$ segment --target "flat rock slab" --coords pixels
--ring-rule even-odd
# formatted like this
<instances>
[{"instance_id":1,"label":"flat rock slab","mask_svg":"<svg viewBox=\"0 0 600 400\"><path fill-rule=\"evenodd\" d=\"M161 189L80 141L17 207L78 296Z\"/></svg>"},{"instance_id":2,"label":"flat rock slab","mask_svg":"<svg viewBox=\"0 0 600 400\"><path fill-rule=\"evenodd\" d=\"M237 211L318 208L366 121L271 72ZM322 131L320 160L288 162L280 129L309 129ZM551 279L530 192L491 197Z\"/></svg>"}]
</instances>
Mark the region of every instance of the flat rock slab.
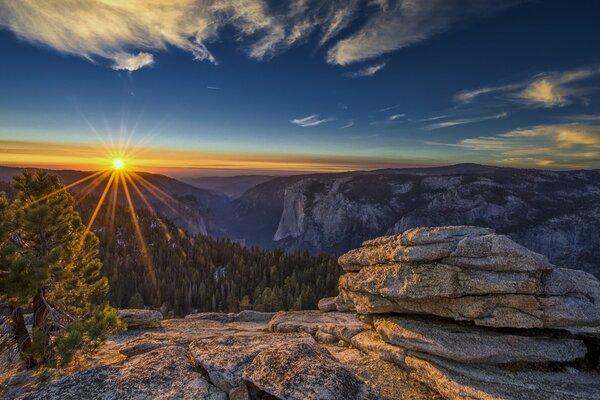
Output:
<instances>
[{"instance_id":1,"label":"flat rock slab","mask_svg":"<svg viewBox=\"0 0 600 400\"><path fill-rule=\"evenodd\" d=\"M387 400L409 399L412 400L443 400L443 398L427 386L410 377L409 372L392 363L384 361L376 357L372 357L357 349L349 348L341 348L337 346L330 346L326 349L342 363L352 369L358 377L367 382L379 395L382 399Z\"/></svg>"},{"instance_id":2,"label":"flat rock slab","mask_svg":"<svg viewBox=\"0 0 600 400\"><path fill-rule=\"evenodd\" d=\"M124 309L119 311L119 318L124 322L125 322L130 329L143 328L156 327L160 325L160 321L164 318L161 312L156 310L132 309Z\"/></svg>"},{"instance_id":3,"label":"flat rock slab","mask_svg":"<svg viewBox=\"0 0 600 400\"><path fill-rule=\"evenodd\" d=\"M443 261L447 264L483 270L502 271L539 271L552 268L546 258L539 254L532 252L503 235L496 235L492 229L467 226L451 226L449 227L434 227L414 228L397 235L378 238L364 242L363 246L340 256L338 262L347 271L357 271L366 266L383 265L396 262L409 263L417 263L439 261Z\"/></svg>"},{"instance_id":4,"label":"flat rock slab","mask_svg":"<svg viewBox=\"0 0 600 400\"><path fill-rule=\"evenodd\" d=\"M212 320L225 323L240 322L245 322L266 323L270 321L274 314L274 313L254 311L250 310L245 310L238 313L226 313L228 314L214 312L190 314L185 317L185 319Z\"/></svg>"},{"instance_id":5,"label":"flat rock slab","mask_svg":"<svg viewBox=\"0 0 600 400\"><path fill-rule=\"evenodd\" d=\"M377 295L393 300L442 298L456 298L471 295L475 296L493 294L520 294L537 295L542 294L542 285L541 274L522 272L506 272L471 270L440 263L406 264L394 263L390 265L366 267L355 273L344 274L339 281L340 288L349 291L360 291Z\"/></svg>"},{"instance_id":6,"label":"flat rock slab","mask_svg":"<svg viewBox=\"0 0 600 400\"><path fill-rule=\"evenodd\" d=\"M342 364L326 350L310 343L290 343L265 350L258 354L243 373L243 378L265 392L280 399L297 400L338 400L355 399L360 400L379 399L378 395L367 385L356 376L353 371Z\"/></svg>"},{"instance_id":7,"label":"flat rock slab","mask_svg":"<svg viewBox=\"0 0 600 400\"><path fill-rule=\"evenodd\" d=\"M116 364L82 370L48 384L36 392L25 395L20 398L30 400L77 400L136 399L165 398L224 400L228 399L226 393L218 389L207 381L194 367L189 361L186 349L176 346L170 346L151 351L141 355Z\"/></svg>"},{"instance_id":8,"label":"flat rock slab","mask_svg":"<svg viewBox=\"0 0 600 400\"><path fill-rule=\"evenodd\" d=\"M427 314L462 321L471 321L480 326L518 328L568 329L578 327L600 327L600 302L595 291L589 290L587 294L577 293L560 296L544 296L515 294L466 295L462 297L435 297L419 299L407 298L389 298L383 295L370 293L371 289L365 290L347 290L340 284L338 300L340 308L355 311L360 314L382 314L389 313L412 314ZM398 290L392 287L390 291Z\"/></svg>"},{"instance_id":9,"label":"flat rock slab","mask_svg":"<svg viewBox=\"0 0 600 400\"><path fill-rule=\"evenodd\" d=\"M258 354L265 350L295 343L317 344L308 333L294 333L280 334L265 332L241 332L236 335L222 335L194 340L189 347L196 364L205 370L213 384L227 392L243 384L242 373Z\"/></svg>"},{"instance_id":10,"label":"flat rock slab","mask_svg":"<svg viewBox=\"0 0 600 400\"><path fill-rule=\"evenodd\" d=\"M521 361L532 362L565 362L584 357L587 351L585 344L577 339L545 336L526 336L514 334L500 333L494 330L439 320L418 319L405 317L387 317L374 319L374 326L383 340L388 343L410 351L430 354L444 358L465 363L497 364Z\"/></svg>"},{"instance_id":11,"label":"flat rock slab","mask_svg":"<svg viewBox=\"0 0 600 400\"><path fill-rule=\"evenodd\" d=\"M291 332L306 332L318 338L318 333L323 333L334 336L341 340L349 342L354 335L368 328L368 326L361 322L354 313L350 313L334 312L324 313L317 311L291 311L289 312L277 312L270 321L269 326L269 331L282 333Z\"/></svg>"},{"instance_id":12,"label":"flat rock slab","mask_svg":"<svg viewBox=\"0 0 600 400\"><path fill-rule=\"evenodd\" d=\"M405 359L410 369L410 375L415 379L431 387L447 399L454 400L474 399L481 400L596 400L600 391L600 380L597 372L559 372L561 373L533 371L512 372L508 370L495 367L482 365L462 364L441 359L431 356L409 356Z\"/></svg>"}]
</instances>

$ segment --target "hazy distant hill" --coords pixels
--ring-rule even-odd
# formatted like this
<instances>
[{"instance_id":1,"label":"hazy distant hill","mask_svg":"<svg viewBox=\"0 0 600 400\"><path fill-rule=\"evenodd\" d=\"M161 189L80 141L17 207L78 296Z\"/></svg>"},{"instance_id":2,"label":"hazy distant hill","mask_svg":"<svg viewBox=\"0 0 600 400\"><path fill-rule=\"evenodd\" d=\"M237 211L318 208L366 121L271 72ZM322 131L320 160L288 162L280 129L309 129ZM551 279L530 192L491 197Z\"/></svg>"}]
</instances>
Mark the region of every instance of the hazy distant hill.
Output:
<instances>
[{"instance_id":1,"label":"hazy distant hill","mask_svg":"<svg viewBox=\"0 0 600 400\"><path fill-rule=\"evenodd\" d=\"M318 174L277 178L251 188L235 201L234 210L228 219L220 222L228 228L230 236L244 239L247 243L269 247L282 246L291 249L321 250L338 253L359 246L363 240L419 226L468 225L488 226L508 235L525 246L548 256L552 262L562 266L583 269L600 275L600 170L582 171L548 171L491 167L472 164L461 164L455 166L431 168L392 169L338 174Z\"/></svg>"},{"instance_id":2,"label":"hazy distant hill","mask_svg":"<svg viewBox=\"0 0 600 400\"><path fill-rule=\"evenodd\" d=\"M179 179L196 187L211 190L235 198L240 196L249 189L257 185L275 178L275 176L263 175L238 175L225 177L213 176L183 177Z\"/></svg>"},{"instance_id":3,"label":"hazy distant hill","mask_svg":"<svg viewBox=\"0 0 600 400\"><path fill-rule=\"evenodd\" d=\"M137 185L155 211L167 218L191 234L199 233L220 236L220 229L214 220L216 213L221 214L220 208L226 206L229 200L226 196L207 190L198 188L169 177L163 175L146 173L141 172L139 175L168 195L170 200L163 196L155 196L141 184ZM51 172L59 176L64 185L68 185L93 173L89 171L61 170L52 170ZM21 168L5 167L0 167L0 181L11 182L13 176L20 172ZM136 194L135 190L131 189L130 192L136 207L145 207L144 203ZM74 193L83 190L90 181L87 181L70 189ZM105 186L106 182L98 186L92 193L99 196ZM125 200L121 189L120 203L124 204Z\"/></svg>"}]
</instances>

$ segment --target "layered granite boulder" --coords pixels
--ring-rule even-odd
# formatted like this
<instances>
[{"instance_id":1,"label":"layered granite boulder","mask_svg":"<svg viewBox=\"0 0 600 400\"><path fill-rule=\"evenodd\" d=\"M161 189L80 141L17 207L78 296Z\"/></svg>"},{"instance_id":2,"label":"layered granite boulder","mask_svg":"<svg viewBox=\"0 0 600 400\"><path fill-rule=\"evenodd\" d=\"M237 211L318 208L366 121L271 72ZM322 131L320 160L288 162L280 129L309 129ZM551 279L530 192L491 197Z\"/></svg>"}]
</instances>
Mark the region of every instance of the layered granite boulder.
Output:
<instances>
[{"instance_id":1,"label":"layered granite boulder","mask_svg":"<svg viewBox=\"0 0 600 400\"><path fill-rule=\"evenodd\" d=\"M398 235L379 238L365 242L362 247L342 255L338 261L347 273L340 278L339 295L335 302L338 310L355 311L360 314L389 313L428 314L460 321L470 321L480 326L522 328L567 328L600 326L600 282L593 276L581 271L553 267L544 256L528 250L502 235L497 235L489 228L459 227L414 228Z\"/></svg>"}]
</instances>

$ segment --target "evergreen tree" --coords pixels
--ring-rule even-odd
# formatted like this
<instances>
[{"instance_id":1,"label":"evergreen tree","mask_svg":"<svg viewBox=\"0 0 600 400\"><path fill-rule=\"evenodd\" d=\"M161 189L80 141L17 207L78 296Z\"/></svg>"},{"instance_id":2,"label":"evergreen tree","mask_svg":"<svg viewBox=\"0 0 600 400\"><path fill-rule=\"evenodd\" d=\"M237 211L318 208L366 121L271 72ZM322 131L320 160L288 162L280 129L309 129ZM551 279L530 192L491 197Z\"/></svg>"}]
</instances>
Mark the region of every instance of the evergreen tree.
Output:
<instances>
[{"instance_id":1,"label":"evergreen tree","mask_svg":"<svg viewBox=\"0 0 600 400\"><path fill-rule=\"evenodd\" d=\"M9 206L3 195L0 199L0 300L8 305L12 322L12 338L28 368L43 363L65 366L78 354L93 351L102 343L108 333L120 327L116 310L110 308L104 298L108 291L108 280L101 276L102 264L98 257L98 240L93 233L87 233L78 213L73 210L73 199L67 191L60 191L61 185L56 177L43 171L25 170L15 178L16 200ZM24 310L33 310L33 326L30 334L25 325Z\"/></svg>"},{"instance_id":2,"label":"evergreen tree","mask_svg":"<svg viewBox=\"0 0 600 400\"><path fill-rule=\"evenodd\" d=\"M142 309L144 308L144 304L143 299L140 293L136 291L135 293L130 299L127 306L130 309Z\"/></svg>"}]
</instances>

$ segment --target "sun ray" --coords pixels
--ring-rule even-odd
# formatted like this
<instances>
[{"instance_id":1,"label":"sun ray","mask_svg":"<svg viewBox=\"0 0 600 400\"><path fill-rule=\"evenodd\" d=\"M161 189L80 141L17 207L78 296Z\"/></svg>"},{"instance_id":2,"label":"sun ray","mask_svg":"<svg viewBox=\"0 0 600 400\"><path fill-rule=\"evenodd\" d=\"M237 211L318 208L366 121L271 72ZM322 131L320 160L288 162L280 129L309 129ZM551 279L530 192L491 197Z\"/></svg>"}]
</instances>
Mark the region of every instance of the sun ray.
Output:
<instances>
[{"instance_id":1,"label":"sun ray","mask_svg":"<svg viewBox=\"0 0 600 400\"><path fill-rule=\"evenodd\" d=\"M105 187L101 196L91 217L85 230L84 234L82 238L82 244L91 228L101 208L105 198L114 180L115 176L117 172L113 171L106 186Z\"/></svg>"},{"instance_id":2,"label":"sun ray","mask_svg":"<svg viewBox=\"0 0 600 400\"><path fill-rule=\"evenodd\" d=\"M69 189L73 187L83 183L97 176L106 171L98 171L81 179L68 185L62 187L30 203L29 202L29 206L31 206L59 193Z\"/></svg>"},{"instance_id":3,"label":"sun ray","mask_svg":"<svg viewBox=\"0 0 600 400\"><path fill-rule=\"evenodd\" d=\"M114 225L116 213L116 209L118 198L118 193L119 185L116 181L112 188L111 195L111 200L109 204L109 216L108 223L109 221L108 232L110 238L114 231Z\"/></svg>"},{"instance_id":4,"label":"sun ray","mask_svg":"<svg viewBox=\"0 0 600 400\"><path fill-rule=\"evenodd\" d=\"M125 178L127 179L143 202L153 215L157 215L154 209L146 197L142 192L135 182L131 177L130 174L125 174Z\"/></svg>"},{"instance_id":5,"label":"sun ray","mask_svg":"<svg viewBox=\"0 0 600 400\"><path fill-rule=\"evenodd\" d=\"M107 170L108 171L103 171L104 173L97 177L76 194L74 195L75 199L74 205L76 206L79 204L91 193L100 185L111 172Z\"/></svg>"},{"instance_id":6,"label":"sun ray","mask_svg":"<svg viewBox=\"0 0 600 400\"><path fill-rule=\"evenodd\" d=\"M141 190L129 174L125 174L125 177L134 189L138 196L141 198L145 205L150 211L152 215L159 216L155 210ZM163 221L159 219L160 221L160 225L164 232L166 240L171 240L171 235L168 231L168 229L166 225Z\"/></svg>"},{"instance_id":7,"label":"sun ray","mask_svg":"<svg viewBox=\"0 0 600 400\"><path fill-rule=\"evenodd\" d=\"M158 289L157 279L151 259L137 219L137 215L135 211L128 187L124 177L124 172L119 174L123 188L130 212L131 219L134 226L135 231L145 263L145 267L155 291L156 298L160 301L160 292Z\"/></svg>"},{"instance_id":8,"label":"sun ray","mask_svg":"<svg viewBox=\"0 0 600 400\"><path fill-rule=\"evenodd\" d=\"M130 174L135 178L138 179L141 184L152 194L160 201L168 207L168 208L179 216L182 217L181 213L167 200L169 200L174 203L177 201L174 198L155 185L148 181L140 175L132 171Z\"/></svg>"}]
</instances>

